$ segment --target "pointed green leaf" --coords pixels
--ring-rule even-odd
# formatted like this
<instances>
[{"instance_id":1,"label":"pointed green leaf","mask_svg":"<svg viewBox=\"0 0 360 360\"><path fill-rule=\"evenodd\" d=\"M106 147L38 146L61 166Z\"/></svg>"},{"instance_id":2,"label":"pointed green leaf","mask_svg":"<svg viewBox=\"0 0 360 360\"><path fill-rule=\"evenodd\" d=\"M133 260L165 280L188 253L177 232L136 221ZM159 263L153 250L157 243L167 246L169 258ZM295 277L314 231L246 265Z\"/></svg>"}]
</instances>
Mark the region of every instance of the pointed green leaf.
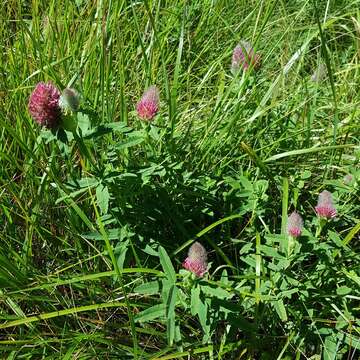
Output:
<instances>
[{"instance_id":1,"label":"pointed green leaf","mask_svg":"<svg viewBox=\"0 0 360 360\"><path fill-rule=\"evenodd\" d=\"M165 249L161 246L160 246L158 251L159 251L160 262L164 272L166 276L171 282L175 283L176 281L176 274L174 268L170 259Z\"/></svg>"},{"instance_id":2,"label":"pointed green leaf","mask_svg":"<svg viewBox=\"0 0 360 360\"><path fill-rule=\"evenodd\" d=\"M168 342L170 346L172 346L175 336L175 306L177 299L177 294L178 290L176 286L174 284L170 289L167 301L166 317L167 319L167 332Z\"/></svg>"},{"instance_id":3,"label":"pointed green leaf","mask_svg":"<svg viewBox=\"0 0 360 360\"><path fill-rule=\"evenodd\" d=\"M108 187L102 184L99 184L96 188L96 193L97 203L100 209L102 214L106 214L108 212L108 208L109 204L110 196L108 189Z\"/></svg>"},{"instance_id":4,"label":"pointed green leaf","mask_svg":"<svg viewBox=\"0 0 360 360\"><path fill-rule=\"evenodd\" d=\"M140 285L135 288L134 291L136 293L148 295L158 294L160 291L160 282L158 281L153 281L143 284Z\"/></svg>"},{"instance_id":5,"label":"pointed green leaf","mask_svg":"<svg viewBox=\"0 0 360 360\"><path fill-rule=\"evenodd\" d=\"M134 320L138 322L145 322L153 320L161 317L165 317L166 305L164 304L159 304L151 307L141 312L136 316Z\"/></svg>"},{"instance_id":6,"label":"pointed green leaf","mask_svg":"<svg viewBox=\"0 0 360 360\"><path fill-rule=\"evenodd\" d=\"M288 319L285 307L282 299L280 299L276 301L275 300L274 305L275 309L278 315L282 321L287 321Z\"/></svg>"},{"instance_id":7,"label":"pointed green leaf","mask_svg":"<svg viewBox=\"0 0 360 360\"><path fill-rule=\"evenodd\" d=\"M198 311L200 298L200 290L199 286L195 287L192 287L191 292L191 313L192 315L196 315Z\"/></svg>"}]
</instances>

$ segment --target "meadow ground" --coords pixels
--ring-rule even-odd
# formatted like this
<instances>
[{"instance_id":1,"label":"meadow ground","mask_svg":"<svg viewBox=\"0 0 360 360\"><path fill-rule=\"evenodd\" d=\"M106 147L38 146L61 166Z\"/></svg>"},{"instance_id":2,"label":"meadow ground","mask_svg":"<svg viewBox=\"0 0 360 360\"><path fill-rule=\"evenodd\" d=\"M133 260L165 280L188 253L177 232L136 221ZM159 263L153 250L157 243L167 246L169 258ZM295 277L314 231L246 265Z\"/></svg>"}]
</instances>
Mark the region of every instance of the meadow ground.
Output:
<instances>
[{"instance_id":1,"label":"meadow ground","mask_svg":"<svg viewBox=\"0 0 360 360\"><path fill-rule=\"evenodd\" d=\"M357 359L360 355L360 230L360 124L360 1L210 0L195 1L175 0L62 0L2 0L0 8L0 359ZM49 112L39 112L38 102L48 99L39 93L28 111L29 96L40 81L51 82L57 89L75 88L80 95L80 108L74 98L54 129L40 126L34 119L48 121ZM153 87L152 110L135 106L149 85L158 86L160 103ZM237 69L231 67L233 50L239 43L238 56L250 43L252 48Z\"/></svg>"}]
</instances>

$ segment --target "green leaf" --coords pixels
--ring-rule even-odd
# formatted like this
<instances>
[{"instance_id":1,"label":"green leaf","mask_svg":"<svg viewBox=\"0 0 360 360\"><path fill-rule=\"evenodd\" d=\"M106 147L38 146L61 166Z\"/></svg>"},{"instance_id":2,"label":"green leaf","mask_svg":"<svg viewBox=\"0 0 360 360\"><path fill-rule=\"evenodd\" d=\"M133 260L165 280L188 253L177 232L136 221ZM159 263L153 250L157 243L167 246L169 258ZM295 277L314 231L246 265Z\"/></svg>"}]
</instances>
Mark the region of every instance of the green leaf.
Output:
<instances>
[{"instance_id":1,"label":"green leaf","mask_svg":"<svg viewBox=\"0 0 360 360\"><path fill-rule=\"evenodd\" d=\"M239 254L242 255L248 253L252 250L253 246L253 244L254 243L250 242L246 244L240 249L240 250Z\"/></svg>"},{"instance_id":2,"label":"green leaf","mask_svg":"<svg viewBox=\"0 0 360 360\"><path fill-rule=\"evenodd\" d=\"M100 209L102 214L106 214L108 212L108 208L109 204L110 196L107 186L103 184L99 184L96 188L96 193L97 203Z\"/></svg>"},{"instance_id":3,"label":"green leaf","mask_svg":"<svg viewBox=\"0 0 360 360\"><path fill-rule=\"evenodd\" d=\"M352 148L356 146L352 144L345 144L343 145L337 145L318 147L309 148L305 149L293 150L278 154L272 156L264 161L265 163L280 159L285 157L289 157L293 156L306 154L311 153L315 153L324 151L328 151L338 149Z\"/></svg>"},{"instance_id":4,"label":"green leaf","mask_svg":"<svg viewBox=\"0 0 360 360\"><path fill-rule=\"evenodd\" d=\"M204 338L203 340L204 342L208 340L210 336L210 330L211 326L210 323L210 319L208 319L208 305L206 302L202 302L200 299L198 309L198 314L199 320L203 330L204 334Z\"/></svg>"},{"instance_id":5,"label":"green leaf","mask_svg":"<svg viewBox=\"0 0 360 360\"><path fill-rule=\"evenodd\" d=\"M312 175L311 171L307 170L304 170L302 174L301 173L301 178L303 179L307 179L311 177Z\"/></svg>"},{"instance_id":6,"label":"green leaf","mask_svg":"<svg viewBox=\"0 0 360 360\"><path fill-rule=\"evenodd\" d=\"M191 288L191 313L194 317L198 312L200 297L200 287L198 286Z\"/></svg>"},{"instance_id":7,"label":"green leaf","mask_svg":"<svg viewBox=\"0 0 360 360\"><path fill-rule=\"evenodd\" d=\"M355 334L349 333L351 334L346 333L344 337L344 342L350 346L357 350L360 350L360 337L353 335Z\"/></svg>"},{"instance_id":8,"label":"green leaf","mask_svg":"<svg viewBox=\"0 0 360 360\"><path fill-rule=\"evenodd\" d=\"M354 237L360 230L360 220L351 230L344 239L343 242L344 245L347 245Z\"/></svg>"},{"instance_id":9,"label":"green leaf","mask_svg":"<svg viewBox=\"0 0 360 360\"><path fill-rule=\"evenodd\" d=\"M119 239L121 229L119 228L115 228L113 229L109 229L107 233L107 236L109 240L115 240ZM99 232L95 231L97 232L92 232L85 234L80 235L87 239L94 240L103 240L103 235Z\"/></svg>"},{"instance_id":10,"label":"green leaf","mask_svg":"<svg viewBox=\"0 0 360 360\"><path fill-rule=\"evenodd\" d=\"M281 234L283 235L287 233L287 227L288 209L288 205L289 189L289 185L288 178L284 177L283 179L282 196L282 211ZM284 249L283 247L283 251L284 253Z\"/></svg>"},{"instance_id":11,"label":"green leaf","mask_svg":"<svg viewBox=\"0 0 360 360\"><path fill-rule=\"evenodd\" d=\"M332 231L328 231L328 235L331 240L333 241L336 246L344 249L345 250L351 250L346 246L345 246L343 242L341 240L338 234ZM333 257L334 255L337 252L334 252Z\"/></svg>"},{"instance_id":12,"label":"green leaf","mask_svg":"<svg viewBox=\"0 0 360 360\"><path fill-rule=\"evenodd\" d=\"M228 291L227 291L217 286L210 286L204 285L206 286L201 286L201 291L208 296L212 296L217 298L220 299L226 299L232 296L231 295Z\"/></svg>"},{"instance_id":13,"label":"green leaf","mask_svg":"<svg viewBox=\"0 0 360 360\"><path fill-rule=\"evenodd\" d=\"M323 359L326 360L335 360L337 357L337 339L335 335L333 333L325 338L323 355Z\"/></svg>"},{"instance_id":14,"label":"green leaf","mask_svg":"<svg viewBox=\"0 0 360 360\"><path fill-rule=\"evenodd\" d=\"M342 270L345 275L354 282L360 287L360 277L356 274L354 270L349 271L349 272L344 269Z\"/></svg>"},{"instance_id":15,"label":"green leaf","mask_svg":"<svg viewBox=\"0 0 360 360\"><path fill-rule=\"evenodd\" d=\"M134 290L135 293L143 294L147 295L151 295L158 294L160 290L160 282L158 281L153 281L142 284L136 287Z\"/></svg>"},{"instance_id":16,"label":"green leaf","mask_svg":"<svg viewBox=\"0 0 360 360\"><path fill-rule=\"evenodd\" d=\"M129 132L133 130L130 126L129 128L125 122L111 122L113 123L108 123L107 122L106 127L110 128L115 131L118 132L125 133Z\"/></svg>"},{"instance_id":17,"label":"green leaf","mask_svg":"<svg viewBox=\"0 0 360 360\"><path fill-rule=\"evenodd\" d=\"M86 139L93 139L113 132L128 133L132 131L132 128L128 127L125 123L120 122L117 122L113 123L108 123L104 125L101 125L96 127L91 130L87 131Z\"/></svg>"},{"instance_id":18,"label":"green leaf","mask_svg":"<svg viewBox=\"0 0 360 360\"><path fill-rule=\"evenodd\" d=\"M0 329L2 329L30 323L33 322L37 322L43 320L60 317L60 316L73 315L82 312L92 311L96 311L100 309L103 309L115 307L117 308L122 307L126 308L127 305L124 302L114 301L107 303L101 303L69 308L55 311L47 313L43 313L15 320L6 322L0 324Z\"/></svg>"},{"instance_id":19,"label":"green leaf","mask_svg":"<svg viewBox=\"0 0 360 360\"><path fill-rule=\"evenodd\" d=\"M267 256L272 257L276 259L283 260L285 259L285 257L280 255L275 247L271 247L266 245L260 245L260 249L261 253Z\"/></svg>"},{"instance_id":20,"label":"green leaf","mask_svg":"<svg viewBox=\"0 0 360 360\"><path fill-rule=\"evenodd\" d=\"M80 112L77 113L77 118L79 134L81 136L86 136L88 133L91 126L91 123L88 115L84 113Z\"/></svg>"},{"instance_id":21,"label":"green leaf","mask_svg":"<svg viewBox=\"0 0 360 360\"><path fill-rule=\"evenodd\" d=\"M69 186L76 186L82 188L87 188L87 189L97 185L99 182L99 180L94 177L85 177L78 180L71 182L69 182Z\"/></svg>"},{"instance_id":22,"label":"green leaf","mask_svg":"<svg viewBox=\"0 0 360 360\"><path fill-rule=\"evenodd\" d=\"M161 296L163 300L164 303L166 304L168 300L170 291L172 286L174 285L174 282L166 277L162 280Z\"/></svg>"},{"instance_id":23,"label":"green leaf","mask_svg":"<svg viewBox=\"0 0 360 360\"><path fill-rule=\"evenodd\" d=\"M285 307L282 299L280 299L276 301L275 300L274 305L275 309L280 319L285 322L285 321L289 320L288 319Z\"/></svg>"},{"instance_id":24,"label":"green leaf","mask_svg":"<svg viewBox=\"0 0 360 360\"><path fill-rule=\"evenodd\" d=\"M153 320L161 317L165 317L166 305L164 304L159 304L151 307L139 313L134 319L137 322L145 322Z\"/></svg>"},{"instance_id":25,"label":"green leaf","mask_svg":"<svg viewBox=\"0 0 360 360\"><path fill-rule=\"evenodd\" d=\"M131 137L131 138L124 142L117 145L116 148L116 149L120 150L135 146L142 143L144 140L144 138L138 137Z\"/></svg>"},{"instance_id":26,"label":"green leaf","mask_svg":"<svg viewBox=\"0 0 360 360\"><path fill-rule=\"evenodd\" d=\"M177 325L176 323L175 328L175 335L174 339L176 343L179 343L181 340L182 339L181 334L181 329L178 323Z\"/></svg>"},{"instance_id":27,"label":"green leaf","mask_svg":"<svg viewBox=\"0 0 360 360\"><path fill-rule=\"evenodd\" d=\"M168 342L171 347L172 345L174 340L175 334L175 306L177 299L177 294L178 290L176 286L174 284L170 289L167 301L166 315L167 321L167 332Z\"/></svg>"},{"instance_id":28,"label":"green leaf","mask_svg":"<svg viewBox=\"0 0 360 360\"><path fill-rule=\"evenodd\" d=\"M346 286L342 286L336 289L337 296L338 295L346 295L352 292L352 289Z\"/></svg>"},{"instance_id":29,"label":"green leaf","mask_svg":"<svg viewBox=\"0 0 360 360\"><path fill-rule=\"evenodd\" d=\"M78 188L80 187L80 189L70 192L70 193L60 197L56 200L55 204L57 204L69 198L74 198L79 195L83 193L96 186L98 186L99 182L96 178L83 178L79 180L78 181L67 184L67 188L72 189L75 187Z\"/></svg>"},{"instance_id":30,"label":"green leaf","mask_svg":"<svg viewBox=\"0 0 360 360\"><path fill-rule=\"evenodd\" d=\"M121 241L119 245L117 246L116 247L115 252L117 259L118 266L121 271L123 270L127 251L128 250L129 240L125 240L127 241Z\"/></svg>"},{"instance_id":31,"label":"green leaf","mask_svg":"<svg viewBox=\"0 0 360 360\"><path fill-rule=\"evenodd\" d=\"M176 274L174 268L170 259L165 249L161 246L159 246L159 251L158 249L160 260L161 265L166 276L171 282L175 284L176 280Z\"/></svg>"}]
</instances>

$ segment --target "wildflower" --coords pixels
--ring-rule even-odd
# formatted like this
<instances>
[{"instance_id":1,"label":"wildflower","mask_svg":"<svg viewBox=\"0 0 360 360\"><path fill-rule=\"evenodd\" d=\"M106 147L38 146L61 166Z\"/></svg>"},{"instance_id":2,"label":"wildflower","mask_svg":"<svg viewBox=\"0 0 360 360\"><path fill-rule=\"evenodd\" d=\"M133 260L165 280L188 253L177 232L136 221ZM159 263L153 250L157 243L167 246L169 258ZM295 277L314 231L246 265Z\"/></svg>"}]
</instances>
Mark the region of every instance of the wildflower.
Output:
<instances>
[{"instance_id":1,"label":"wildflower","mask_svg":"<svg viewBox=\"0 0 360 360\"><path fill-rule=\"evenodd\" d=\"M58 126L61 115L61 111L59 105L60 91L50 82L47 83L41 82L36 86L29 99L28 108L31 115L34 119L39 125L44 126L48 128L54 128Z\"/></svg>"},{"instance_id":2,"label":"wildflower","mask_svg":"<svg viewBox=\"0 0 360 360\"><path fill-rule=\"evenodd\" d=\"M318 216L330 219L335 217L337 213L333 203L332 195L329 191L325 190L319 194L318 202L316 207L315 208L316 212Z\"/></svg>"},{"instance_id":3,"label":"wildflower","mask_svg":"<svg viewBox=\"0 0 360 360\"><path fill-rule=\"evenodd\" d=\"M354 177L353 175L349 174L348 174L344 176L343 181L346 185L351 185L353 183Z\"/></svg>"},{"instance_id":4,"label":"wildflower","mask_svg":"<svg viewBox=\"0 0 360 360\"><path fill-rule=\"evenodd\" d=\"M145 91L142 97L136 106L137 113L140 118L144 120L152 120L159 110L159 91L157 87L153 85L152 85Z\"/></svg>"},{"instance_id":5,"label":"wildflower","mask_svg":"<svg viewBox=\"0 0 360 360\"><path fill-rule=\"evenodd\" d=\"M301 234L303 227L303 220L301 216L295 211L291 213L291 214L288 218L288 234L294 237L299 237Z\"/></svg>"},{"instance_id":6,"label":"wildflower","mask_svg":"<svg viewBox=\"0 0 360 360\"><path fill-rule=\"evenodd\" d=\"M314 83L319 83L323 81L326 78L327 74L327 70L326 66L322 63L321 62L315 71L312 75L311 77L311 81L316 82Z\"/></svg>"},{"instance_id":7,"label":"wildflower","mask_svg":"<svg viewBox=\"0 0 360 360\"><path fill-rule=\"evenodd\" d=\"M64 112L66 112L70 110L74 112L78 111L80 101L78 92L74 89L70 88L65 88L60 96L59 105Z\"/></svg>"},{"instance_id":8,"label":"wildflower","mask_svg":"<svg viewBox=\"0 0 360 360\"><path fill-rule=\"evenodd\" d=\"M246 71L252 64L256 69L260 64L260 56L255 53L250 43L242 40L235 48L233 52L232 59L231 70L234 75L239 69L241 66Z\"/></svg>"},{"instance_id":9,"label":"wildflower","mask_svg":"<svg viewBox=\"0 0 360 360\"><path fill-rule=\"evenodd\" d=\"M197 277L201 277L206 273L207 269L207 254L206 250L199 242L195 242L190 248L188 252L188 256L182 264L184 268L194 273Z\"/></svg>"}]
</instances>

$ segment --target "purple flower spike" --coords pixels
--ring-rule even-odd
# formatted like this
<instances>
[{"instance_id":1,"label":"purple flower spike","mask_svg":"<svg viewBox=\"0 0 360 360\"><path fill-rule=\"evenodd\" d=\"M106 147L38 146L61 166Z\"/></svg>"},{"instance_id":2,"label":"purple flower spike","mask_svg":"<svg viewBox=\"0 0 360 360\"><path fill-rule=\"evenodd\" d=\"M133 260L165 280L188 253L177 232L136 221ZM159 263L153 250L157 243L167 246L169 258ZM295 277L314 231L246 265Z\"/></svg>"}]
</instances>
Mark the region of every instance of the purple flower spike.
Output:
<instances>
[{"instance_id":1,"label":"purple flower spike","mask_svg":"<svg viewBox=\"0 0 360 360\"><path fill-rule=\"evenodd\" d=\"M337 212L334 206L333 202L332 195L329 191L325 190L319 194L318 203L315 209L318 216L323 217L329 219L333 218L336 216Z\"/></svg>"},{"instance_id":2,"label":"purple flower spike","mask_svg":"<svg viewBox=\"0 0 360 360\"><path fill-rule=\"evenodd\" d=\"M294 237L299 237L301 234L303 227L303 220L301 216L295 211L291 213L291 214L288 218L288 234Z\"/></svg>"},{"instance_id":3,"label":"purple flower spike","mask_svg":"<svg viewBox=\"0 0 360 360\"><path fill-rule=\"evenodd\" d=\"M250 43L242 40L235 48L233 52L232 59L231 70L233 74L237 73L240 67L244 70L247 70L252 64L254 68L258 68L260 64L260 56L254 53L254 51Z\"/></svg>"},{"instance_id":4,"label":"purple flower spike","mask_svg":"<svg viewBox=\"0 0 360 360\"><path fill-rule=\"evenodd\" d=\"M194 273L197 277L201 277L206 273L207 269L207 254L206 250L199 242L195 242L190 248L188 252L188 256L182 264L184 268Z\"/></svg>"},{"instance_id":5,"label":"purple flower spike","mask_svg":"<svg viewBox=\"0 0 360 360\"><path fill-rule=\"evenodd\" d=\"M152 120L159 110L159 91L157 87L153 85L152 85L145 91L140 101L137 103L136 108L138 116L142 119L148 121Z\"/></svg>"},{"instance_id":6,"label":"purple flower spike","mask_svg":"<svg viewBox=\"0 0 360 360\"><path fill-rule=\"evenodd\" d=\"M41 82L36 86L29 99L28 108L31 115L34 119L39 125L44 126L50 129L55 128L59 125L61 115L61 111L59 105L60 91L50 82L47 83Z\"/></svg>"}]
</instances>

